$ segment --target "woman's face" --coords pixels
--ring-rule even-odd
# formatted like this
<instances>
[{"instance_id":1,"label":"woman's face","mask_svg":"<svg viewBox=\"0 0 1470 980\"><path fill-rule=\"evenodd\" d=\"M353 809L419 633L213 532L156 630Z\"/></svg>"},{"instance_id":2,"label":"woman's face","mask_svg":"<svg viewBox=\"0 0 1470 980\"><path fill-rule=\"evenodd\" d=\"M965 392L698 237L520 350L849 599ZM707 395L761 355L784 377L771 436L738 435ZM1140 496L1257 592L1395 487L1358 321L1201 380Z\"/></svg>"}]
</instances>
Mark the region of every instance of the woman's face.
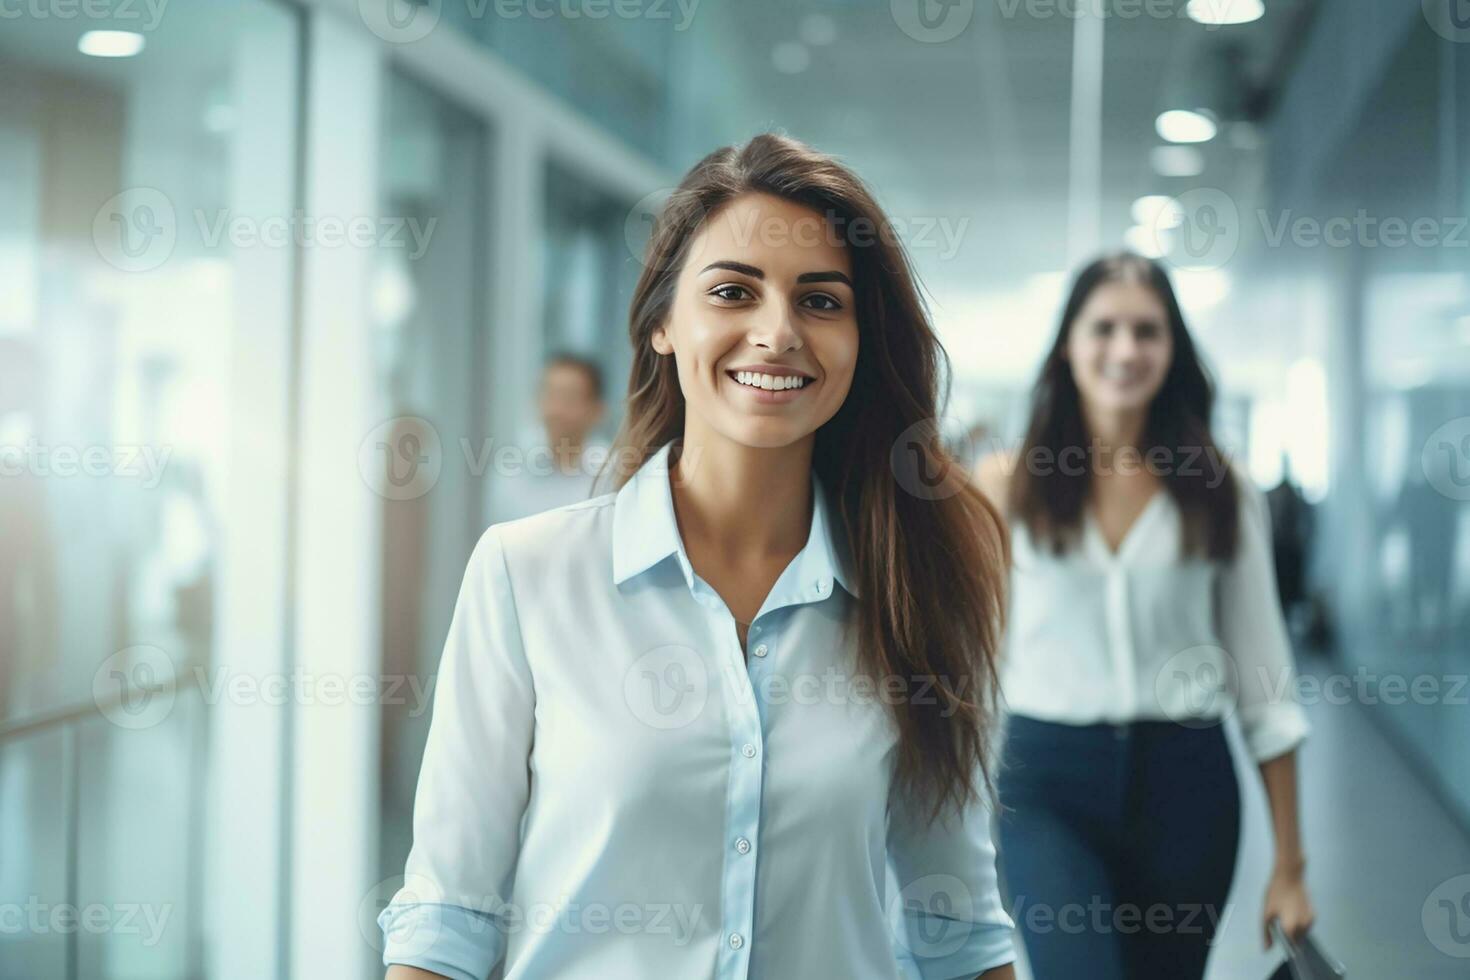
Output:
<instances>
[{"instance_id":1,"label":"woman's face","mask_svg":"<svg viewBox=\"0 0 1470 980\"><path fill-rule=\"evenodd\" d=\"M690 244L666 323L653 331L652 344L660 354L674 354L688 418L735 442L755 448L779 448L809 436L838 412L851 386L859 343L849 254L818 213L776 196L753 193L738 197L708 219Z\"/></svg>"},{"instance_id":2,"label":"woman's face","mask_svg":"<svg viewBox=\"0 0 1470 980\"><path fill-rule=\"evenodd\" d=\"M1090 408L1114 411L1145 410L1161 388L1173 358L1173 341L1163 303L1152 288L1142 283L1127 281L1107 281L1093 289L1074 319L1065 344L1065 353L1084 404Z\"/></svg>"}]
</instances>

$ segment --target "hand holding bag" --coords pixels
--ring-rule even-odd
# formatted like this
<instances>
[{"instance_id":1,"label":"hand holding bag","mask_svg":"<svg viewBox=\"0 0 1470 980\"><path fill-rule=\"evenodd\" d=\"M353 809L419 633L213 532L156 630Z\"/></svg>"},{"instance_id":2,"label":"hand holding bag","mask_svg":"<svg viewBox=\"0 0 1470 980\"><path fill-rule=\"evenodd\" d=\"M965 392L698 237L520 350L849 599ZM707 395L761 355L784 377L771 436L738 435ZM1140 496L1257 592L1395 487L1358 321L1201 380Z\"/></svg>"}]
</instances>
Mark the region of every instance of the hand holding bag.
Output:
<instances>
[{"instance_id":1,"label":"hand holding bag","mask_svg":"<svg viewBox=\"0 0 1470 980\"><path fill-rule=\"evenodd\" d=\"M1268 980L1338 980L1347 976L1341 963L1329 955L1309 933L1298 942L1291 940L1274 918L1270 925L1274 941L1286 956L1286 960L1271 976Z\"/></svg>"}]
</instances>

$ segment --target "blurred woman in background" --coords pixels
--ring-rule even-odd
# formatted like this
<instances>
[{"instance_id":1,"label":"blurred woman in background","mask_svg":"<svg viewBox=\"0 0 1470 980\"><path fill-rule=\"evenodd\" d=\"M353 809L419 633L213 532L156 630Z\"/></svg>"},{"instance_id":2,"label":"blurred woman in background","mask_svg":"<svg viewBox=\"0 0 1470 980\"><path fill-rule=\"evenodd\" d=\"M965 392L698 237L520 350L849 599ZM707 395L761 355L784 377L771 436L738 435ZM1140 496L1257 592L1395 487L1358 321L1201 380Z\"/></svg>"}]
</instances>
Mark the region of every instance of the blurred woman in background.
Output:
<instances>
[{"instance_id":1,"label":"blurred woman in background","mask_svg":"<svg viewBox=\"0 0 1470 980\"><path fill-rule=\"evenodd\" d=\"M1246 477L1233 472L1210 432L1213 386L1200 362L1167 276L1156 263L1123 253L1097 260L1079 272L1035 390L1027 434L1019 452L989 456L976 467L977 481L1012 525L1013 572L1001 681L1009 717L1001 790L1001 862L1014 916L1021 924L1027 955L1038 980L1200 977L1230 889L1239 837L1239 791L1221 721L1235 712L1270 799L1276 863L1265 899L1262 926L1268 946L1270 919L1297 937L1313 922L1298 826L1295 749L1308 732L1303 713L1294 700L1291 652L1276 597L1265 499Z\"/></svg>"}]
</instances>

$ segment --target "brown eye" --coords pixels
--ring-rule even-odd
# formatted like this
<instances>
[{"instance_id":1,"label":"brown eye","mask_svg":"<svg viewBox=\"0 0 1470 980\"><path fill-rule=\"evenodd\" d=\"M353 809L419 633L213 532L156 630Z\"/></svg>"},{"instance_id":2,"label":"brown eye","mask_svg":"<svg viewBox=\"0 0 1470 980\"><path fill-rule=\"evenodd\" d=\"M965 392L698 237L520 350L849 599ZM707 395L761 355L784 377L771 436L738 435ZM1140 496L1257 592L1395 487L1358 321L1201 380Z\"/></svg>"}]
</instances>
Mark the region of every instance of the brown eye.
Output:
<instances>
[{"instance_id":1,"label":"brown eye","mask_svg":"<svg viewBox=\"0 0 1470 980\"><path fill-rule=\"evenodd\" d=\"M841 303L831 296L823 293L813 293L803 298L803 303L810 301L815 301L819 304L811 308L826 312L834 312L842 309Z\"/></svg>"},{"instance_id":2,"label":"brown eye","mask_svg":"<svg viewBox=\"0 0 1470 980\"><path fill-rule=\"evenodd\" d=\"M723 284L710 291L709 295L714 296L726 301L734 302L750 298L750 293L745 287L737 284Z\"/></svg>"}]
</instances>

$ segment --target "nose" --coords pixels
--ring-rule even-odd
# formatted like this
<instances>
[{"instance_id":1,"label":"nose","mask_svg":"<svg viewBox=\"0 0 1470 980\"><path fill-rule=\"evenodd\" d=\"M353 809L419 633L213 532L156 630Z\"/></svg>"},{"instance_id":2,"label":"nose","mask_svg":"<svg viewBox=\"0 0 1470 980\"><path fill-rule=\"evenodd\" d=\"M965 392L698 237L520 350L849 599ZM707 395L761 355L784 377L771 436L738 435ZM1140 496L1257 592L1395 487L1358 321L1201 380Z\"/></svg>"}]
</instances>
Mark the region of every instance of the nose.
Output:
<instances>
[{"instance_id":1,"label":"nose","mask_svg":"<svg viewBox=\"0 0 1470 980\"><path fill-rule=\"evenodd\" d=\"M802 338L797 330L788 304L783 301L762 304L761 308L752 315L748 329L747 340L753 346L763 348L776 353L799 349L803 346Z\"/></svg>"},{"instance_id":2,"label":"nose","mask_svg":"<svg viewBox=\"0 0 1470 980\"><path fill-rule=\"evenodd\" d=\"M1125 328L1114 331L1109 346L1109 353L1112 358L1121 361L1128 361L1138 355L1140 347L1139 341L1132 329Z\"/></svg>"}]
</instances>

